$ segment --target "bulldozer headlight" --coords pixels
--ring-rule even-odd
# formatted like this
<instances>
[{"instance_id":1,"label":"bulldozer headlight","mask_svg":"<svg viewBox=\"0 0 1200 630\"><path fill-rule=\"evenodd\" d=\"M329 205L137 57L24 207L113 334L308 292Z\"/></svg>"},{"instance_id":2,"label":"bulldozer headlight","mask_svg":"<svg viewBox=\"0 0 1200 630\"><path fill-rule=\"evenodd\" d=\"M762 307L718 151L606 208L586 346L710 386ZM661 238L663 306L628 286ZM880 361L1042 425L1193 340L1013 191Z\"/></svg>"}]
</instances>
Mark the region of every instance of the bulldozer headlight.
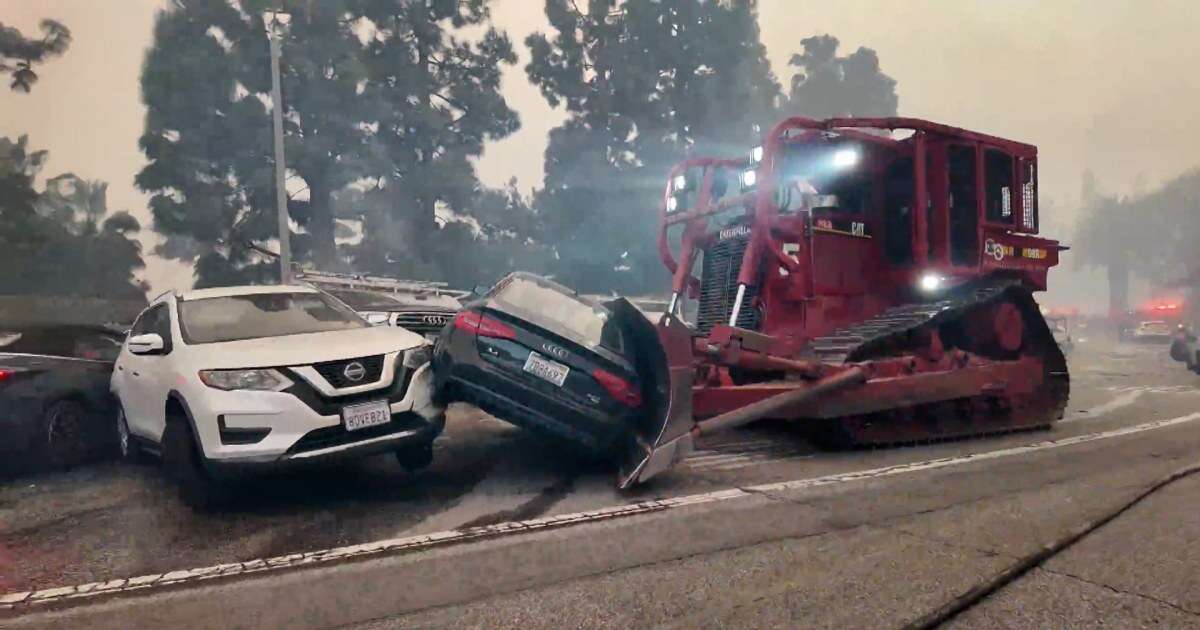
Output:
<instances>
[{"instance_id":1,"label":"bulldozer headlight","mask_svg":"<svg viewBox=\"0 0 1200 630\"><path fill-rule=\"evenodd\" d=\"M754 188L757 182L757 174L755 169L747 169L741 173L740 180L741 178L741 186L743 190L748 190Z\"/></svg>"},{"instance_id":2,"label":"bulldozer headlight","mask_svg":"<svg viewBox=\"0 0 1200 630\"><path fill-rule=\"evenodd\" d=\"M750 152L750 164L755 165L762 161L764 157L764 146L758 146L753 148Z\"/></svg>"},{"instance_id":3,"label":"bulldozer headlight","mask_svg":"<svg viewBox=\"0 0 1200 630\"><path fill-rule=\"evenodd\" d=\"M933 273L924 273L919 280L919 287L923 292L932 293L941 289L944 283L944 279L940 275Z\"/></svg>"},{"instance_id":4,"label":"bulldozer headlight","mask_svg":"<svg viewBox=\"0 0 1200 630\"><path fill-rule=\"evenodd\" d=\"M666 205L666 209L668 213L672 213L677 211L679 207L679 202L677 196L671 195L667 200Z\"/></svg>"},{"instance_id":5,"label":"bulldozer headlight","mask_svg":"<svg viewBox=\"0 0 1200 630\"><path fill-rule=\"evenodd\" d=\"M857 150L853 149L838 149L833 156L833 163L835 167L842 168L851 168L857 165L859 161L859 154Z\"/></svg>"},{"instance_id":6,"label":"bulldozer headlight","mask_svg":"<svg viewBox=\"0 0 1200 630\"><path fill-rule=\"evenodd\" d=\"M688 177L684 174L679 174L674 177L672 181L672 188L673 192L678 192L686 190L688 186Z\"/></svg>"}]
</instances>

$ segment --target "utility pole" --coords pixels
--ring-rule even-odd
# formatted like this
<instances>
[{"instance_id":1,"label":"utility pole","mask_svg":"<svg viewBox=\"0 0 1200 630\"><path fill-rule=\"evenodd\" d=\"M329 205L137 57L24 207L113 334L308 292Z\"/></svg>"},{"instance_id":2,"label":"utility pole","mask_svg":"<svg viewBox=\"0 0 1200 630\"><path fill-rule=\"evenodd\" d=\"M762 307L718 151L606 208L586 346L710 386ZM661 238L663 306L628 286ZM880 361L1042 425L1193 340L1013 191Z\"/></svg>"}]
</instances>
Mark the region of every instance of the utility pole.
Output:
<instances>
[{"instance_id":1,"label":"utility pole","mask_svg":"<svg viewBox=\"0 0 1200 630\"><path fill-rule=\"evenodd\" d=\"M271 13L267 27L270 44L275 166L278 224L280 284L289 284L291 280L290 223L287 205L286 180L286 165L284 151L283 120L283 102L281 92L280 63L281 52L280 47L280 35L276 29L280 13Z\"/></svg>"}]
</instances>

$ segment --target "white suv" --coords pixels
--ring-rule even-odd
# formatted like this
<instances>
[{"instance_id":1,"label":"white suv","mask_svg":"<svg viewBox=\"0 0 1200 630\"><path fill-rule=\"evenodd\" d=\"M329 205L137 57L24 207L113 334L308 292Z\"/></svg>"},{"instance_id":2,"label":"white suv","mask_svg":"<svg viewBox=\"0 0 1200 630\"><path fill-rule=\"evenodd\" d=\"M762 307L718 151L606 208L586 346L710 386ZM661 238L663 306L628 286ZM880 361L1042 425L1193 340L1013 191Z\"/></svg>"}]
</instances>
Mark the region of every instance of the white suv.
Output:
<instances>
[{"instance_id":1,"label":"white suv","mask_svg":"<svg viewBox=\"0 0 1200 630\"><path fill-rule=\"evenodd\" d=\"M224 481L234 473L392 450L407 469L418 469L431 463L433 440L444 428L444 407L434 401L428 347L423 337L400 328L371 326L343 303L313 288L294 286L251 286L208 289L161 296L139 315L116 361L110 388L120 402L116 422L122 456L135 457L141 450L161 454L167 472L177 480L185 500L200 508L222 498Z\"/></svg>"}]
</instances>

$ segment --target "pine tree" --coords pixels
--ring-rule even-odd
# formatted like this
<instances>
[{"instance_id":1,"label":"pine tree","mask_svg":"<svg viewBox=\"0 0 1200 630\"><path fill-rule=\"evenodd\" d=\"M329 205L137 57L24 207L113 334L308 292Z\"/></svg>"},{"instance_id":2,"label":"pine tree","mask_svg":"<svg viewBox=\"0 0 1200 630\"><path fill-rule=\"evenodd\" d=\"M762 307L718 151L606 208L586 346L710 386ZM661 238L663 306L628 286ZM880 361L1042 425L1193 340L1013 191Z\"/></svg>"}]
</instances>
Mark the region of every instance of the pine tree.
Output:
<instances>
[{"instance_id":1,"label":"pine tree","mask_svg":"<svg viewBox=\"0 0 1200 630\"><path fill-rule=\"evenodd\" d=\"M788 114L801 115L819 119L840 116L883 117L896 115L899 101L895 91L896 81L882 72L877 53L872 49L861 47L847 57L837 57L839 39L830 35L818 35L801 40L802 52L793 55L789 64L800 69L792 78L790 93L784 108Z\"/></svg>"},{"instance_id":2,"label":"pine tree","mask_svg":"<svg viewBox=\"0 0 1200 630\"><path fill-rule=\"evenodd\" d=\"M72 295L111 298L144 299L147 285L135 276L144 266L137 237L140 227L136 219L126 212L109 213L104 194L108 184L83 179L71 174L48 178L45 191L37 192L33 182L47 160L46 151L29 151L27 137L22 136L16 142L0 137L0 294Z\"/></svg>"},{"instance_id":3,"label":"pine tree","mask_svg":"<svg viewBox=\"0 0 1200 630\"><path fill-rule=\"evenodd\" d=\"M151 195L156 228L173 238L159 253L195 259L199 284L273 280L275 261L264 259L250 243L267 243L275 232L269 57L264 12L278 7L291 16L282 33L282 87L290 215L301 229L291 234L295 258L328 269L343 267L348 260L368 271L436 275L438 263L426 256L425 245L441 236L433 219L440 206L462 211L479 189L470 160L481 153L484 141L505 136L517 128L517 119L499 94L499 65L514 62L511 46L502 34L489 29L478 42L463 41L455 33L488 23L487 1L428 0L398 3L393 0L177 0L157 18L154 42L143 67L142 86L148 113L141 145L149 161L136 183ZM362 220L366 238L347 252L337 252L337 218ZM363 208L335 207L335 199L351 189L370 198Z\"/></svg>"},{"instance_id":4,"label":"pine tree","mask_svg":"<svg viewBox=\"0 0 1200 630\"><path fill-rule=\"evenodd\" d=\"M534 202L559 259L560 279L582 291L633 293L662 288L666 275L655 251L657 207L671 164L691 154L740 155L758 140L757 127L771 120L780 89L769 69L758 33L756 3L752 0L717 2L701 0L592 0L584 13L568 0L546 0L546 12L554 35L534 34L526 40L533 56L526 72L552 106L564 106L570 118L551 133L545 157L545 183Z\"/></svg>"},{"instance_id":5,"label":"pine tree","mask_svg":"<svg viewBox=\"0 0 1200 630\"><path fill-rule=\"evenodd\" d=\"M445 242L463 244L463 234L474 234L458 219L470 216L484 193L471 161L482 154L485 142L504 138L519 128L519 119L500 93L501 68L517 60L507 35L488 27L477 41L467 41L459 31L484 27L490 20L489 1L429 0L425 2L368 2L365 17L374 25L364 56L369 78L364 94L388 104L380 113L373 141L390 167L370 184L375 201L358 214L366 227L364 241L353 251L356 268L392 273L400 260L410 275L455 277L454 267L470 262L478 248L469 245L442 257Z\"/></svg>"},{"instance_id":6,"label":"pine tree","mask_svg":"<svg viewBox=\"0 0 1200 630\"><path fill-rule=\"evenodd\" d=\"M60 22L45 18L39 25L43 36L39 39L26 37L18 29L0 24L0 74L7 74L11 76L10 88L15 91L30 92L38 77L34 69L35 64L43 63L51 58L62 55L69 47L72 39L70 30Z\"/></svg>"}]
</instances>

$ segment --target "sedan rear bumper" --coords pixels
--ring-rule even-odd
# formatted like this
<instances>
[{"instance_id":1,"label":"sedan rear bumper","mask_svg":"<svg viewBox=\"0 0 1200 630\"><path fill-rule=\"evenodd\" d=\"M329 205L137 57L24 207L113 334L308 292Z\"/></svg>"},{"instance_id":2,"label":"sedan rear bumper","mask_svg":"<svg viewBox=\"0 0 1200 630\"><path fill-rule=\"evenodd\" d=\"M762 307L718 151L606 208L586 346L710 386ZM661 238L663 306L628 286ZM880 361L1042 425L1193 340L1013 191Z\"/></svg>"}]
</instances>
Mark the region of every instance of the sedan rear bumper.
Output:
<instances>
[{"instance_id":1,"label":"sedan rear bumper","mask_svg":"<svg viewBox=\"0 0 1200 630\"><path fill-rule=\"evenodd\" d=\"M488 378L464 378L451 374L446 382L453 399L471 404L498 418L528 430L552 435L579 445L589 450L604 453L611 449L620 433L618 425L599 425L593 420L580 416L551 415L498 393Z\"/></svg>"}]
</instances>

